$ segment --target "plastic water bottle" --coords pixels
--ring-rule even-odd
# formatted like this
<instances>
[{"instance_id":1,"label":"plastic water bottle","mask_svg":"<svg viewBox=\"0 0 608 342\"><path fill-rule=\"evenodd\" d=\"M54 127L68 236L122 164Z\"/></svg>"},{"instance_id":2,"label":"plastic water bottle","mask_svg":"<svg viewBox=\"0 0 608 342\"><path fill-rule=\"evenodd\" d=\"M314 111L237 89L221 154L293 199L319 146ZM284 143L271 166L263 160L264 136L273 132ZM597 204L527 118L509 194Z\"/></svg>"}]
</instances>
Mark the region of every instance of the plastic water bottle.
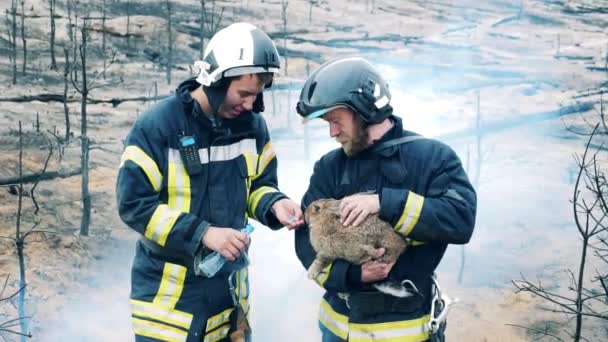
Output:
<instances>
[{"instance_id":1,"label":"plastic water bottle","mask_svg":"<svg viewBox=\"0 0 608 342\"><path fill-rule=\"evenodd\" d=\"M211 278L221 270L228 260L219 253L214 251L205 257L198 265L199 269L205 277ZM244 267L245 267L249 264L249 260L246 252L242 251L240 256L236 260L227 263L231 266L232 271L236 271ZM254 225L248 224L240 230L250 236L254 229Z\"/></svg>"}]
</instances>

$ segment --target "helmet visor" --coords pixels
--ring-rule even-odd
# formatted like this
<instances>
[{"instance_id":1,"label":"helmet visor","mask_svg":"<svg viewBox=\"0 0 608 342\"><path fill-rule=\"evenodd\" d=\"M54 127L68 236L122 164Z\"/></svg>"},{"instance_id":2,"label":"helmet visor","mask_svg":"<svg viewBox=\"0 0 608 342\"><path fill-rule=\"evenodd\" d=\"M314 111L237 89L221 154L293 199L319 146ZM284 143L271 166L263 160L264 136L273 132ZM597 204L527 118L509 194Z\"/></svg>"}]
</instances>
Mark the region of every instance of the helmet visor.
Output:
<instances>
[{"instance_id":1,"label":"helmet visor","mask_svg":"<svg viewBox=\"0 0 608 342\"><path fill-rule=\"evenodd\" d=\"M317 110L308 115L303 118L302 123L306 123L313 119L318 118L323 116L329 112L337 108L348 108L348 106L344 105L337 105L333 106L322 109Z\"/></svg>"}]
</instances>

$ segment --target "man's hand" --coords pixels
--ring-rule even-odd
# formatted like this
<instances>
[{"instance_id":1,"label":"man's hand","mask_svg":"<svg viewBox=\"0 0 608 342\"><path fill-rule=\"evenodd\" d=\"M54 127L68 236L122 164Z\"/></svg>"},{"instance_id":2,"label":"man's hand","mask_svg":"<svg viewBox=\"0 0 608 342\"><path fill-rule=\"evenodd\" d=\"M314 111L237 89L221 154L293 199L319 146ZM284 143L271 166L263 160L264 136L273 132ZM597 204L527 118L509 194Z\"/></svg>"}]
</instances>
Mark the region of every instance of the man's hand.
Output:
<instances>
[{"instance_id":1,"label":"man's hand","mask_svg":"<svg viewBox=\"0 0 608 342\"><path fill-rule=\"evenodd\" d=\"M361 279L363 283L370 283L379 281L383 280L387 277L395 263L393 262L389 264L378 261L372 260L367 262L366 262L361 265Z\"/></svg>"},{"instance_id":2,"label":"man's hand","mask_svg":"<svg viewBox=\"0 0 608 342\"><path fill-rule=\"evenodd\" d=\"M380 208L379 196L376 194L357 194L345 197L341 200L339 209L340 213L340 222L345 226L353 225L357 226L363 222L368 215L378 213Z\"/></svg>"},{"instance_id":3,"label":"man's hand","mask_svg":"<svg viewBox=\"0 0 608 342\"><path fill-rule=\"evenodd\" d=\"M286 198L284 198L274 203L272 207L274 213L277 219L282 225L286 226L290 230L297 228L303 224L304 224L303 215L300 206L291 200Z\"/></svg>"},{"instance_id":4,"label":"man's hand","mask_svg":"<svg viewBox=\"0 0 608 342\"><path fill-rule=\"evenodd\" d=\"M249 243L249 237L244 233L234 229L228 228L209 226L202 238L202 243L208 248L219 253L227 259L233 261L239 257L241 252L246 249Z\"/></svg>"}]
</instances>

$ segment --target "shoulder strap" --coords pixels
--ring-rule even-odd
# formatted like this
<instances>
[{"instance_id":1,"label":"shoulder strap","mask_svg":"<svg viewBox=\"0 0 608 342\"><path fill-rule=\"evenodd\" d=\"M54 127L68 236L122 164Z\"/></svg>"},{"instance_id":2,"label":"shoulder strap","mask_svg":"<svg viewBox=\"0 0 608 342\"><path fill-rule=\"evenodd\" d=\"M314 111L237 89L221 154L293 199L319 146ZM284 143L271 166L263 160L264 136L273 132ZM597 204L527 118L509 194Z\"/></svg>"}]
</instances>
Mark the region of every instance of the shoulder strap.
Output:
<instances>
[{"instance_id":1,"label":"shoulder strap","mask_svg":"<svg viewBox=\"0 0 608 342\"><path fill-rule=\"evenodd\" d=\"M411 136L406 136L389 140L379 144L372 149L373 152L377 152L391 147L394 146L408 143L413 141L423 139L427 139L423 136L419 135L409 135Z\"/></svg>"}]
</instances>

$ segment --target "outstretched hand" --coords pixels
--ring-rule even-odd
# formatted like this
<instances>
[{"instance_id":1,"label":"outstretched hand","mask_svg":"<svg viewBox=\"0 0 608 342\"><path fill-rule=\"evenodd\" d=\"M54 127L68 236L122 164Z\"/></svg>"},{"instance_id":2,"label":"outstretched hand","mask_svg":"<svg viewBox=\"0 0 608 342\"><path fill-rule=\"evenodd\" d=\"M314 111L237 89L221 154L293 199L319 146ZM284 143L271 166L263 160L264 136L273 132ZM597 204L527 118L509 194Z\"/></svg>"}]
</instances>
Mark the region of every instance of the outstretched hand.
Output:
<instances>
[{"instance_id":1,"label":"outstretched hand","mask_svg":"<svg viewBox=\"0 0 608 342\"><path fill-rule=\"evenodd\" d=\"M282 225L286 226L290 230L295 229L304 224L304 220L302 211L299 205L290 199L284 198L274 203L272 207L274 213L277 219Z\"/></svg>"}]
</instances>

